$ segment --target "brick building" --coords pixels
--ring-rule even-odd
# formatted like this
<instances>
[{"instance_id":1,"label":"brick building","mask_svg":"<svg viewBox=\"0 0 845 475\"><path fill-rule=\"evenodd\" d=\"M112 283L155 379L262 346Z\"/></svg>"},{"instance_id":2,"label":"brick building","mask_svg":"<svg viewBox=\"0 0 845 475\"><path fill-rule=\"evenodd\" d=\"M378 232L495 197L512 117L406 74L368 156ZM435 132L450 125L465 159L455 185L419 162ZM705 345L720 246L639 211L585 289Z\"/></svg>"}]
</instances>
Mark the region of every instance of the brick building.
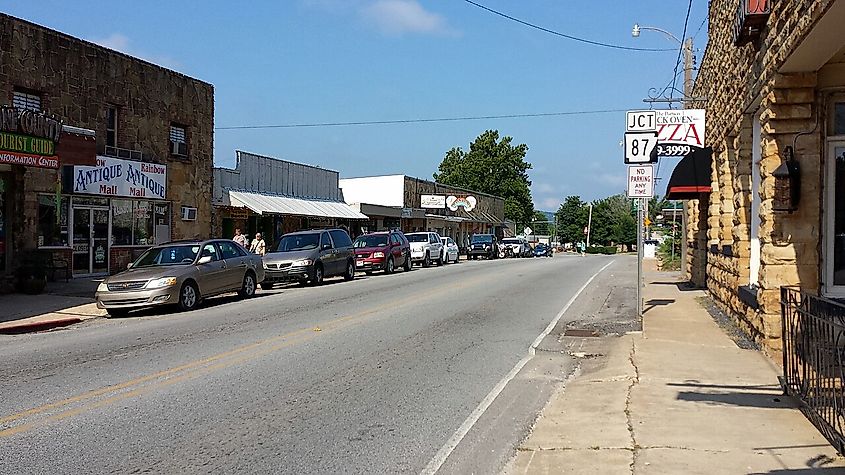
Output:
<instances>
[{"instance_id":1,"label":"brick building","mask_svg":"<svg viewBox=\"0 0 845 475\"><path fill-rule=\"evenodd\" d=\"M122 269L135 256L154 243L164 240L209 236L211 229L211 194L213 151L213 86L168 69L8 15L0 14L0 104L19 115L32 111L60 121L64 128L96 144L86 157L62 152L63 143L73 145L72 140L59 139L55 156L57 168L8 162L0 165L0 207L5 206L5 222L0 225L5 256L0 256L0 273L10 273L27 253L37 248L67 260L74 275L104 274Z\"/></svg>"},{"instance_id":2,"label":"brick building","mask_svg":"<svg viewBox=\"0 0 845 475\"><path fill-rule=\"evenodd\" d=\"M717 302L774 355L782 349L780 287L796 285L808 292L831 297L845 297L845 34L845 0L804 0L760 1L713 0L710 4L709 41L692 95L706 97L707 144L713 148L712 192L688 203L688 277L695 283L706 286Z\"/></svg>"}]
</instances>

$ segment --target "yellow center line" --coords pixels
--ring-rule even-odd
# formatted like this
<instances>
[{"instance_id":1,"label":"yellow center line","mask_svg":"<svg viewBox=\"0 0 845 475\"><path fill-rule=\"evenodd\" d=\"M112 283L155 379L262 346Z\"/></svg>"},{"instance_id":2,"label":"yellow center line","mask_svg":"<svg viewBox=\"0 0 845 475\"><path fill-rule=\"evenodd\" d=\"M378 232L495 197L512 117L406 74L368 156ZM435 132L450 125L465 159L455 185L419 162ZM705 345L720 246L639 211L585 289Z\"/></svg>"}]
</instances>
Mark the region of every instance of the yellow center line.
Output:
<instances>
[{"instance_id":1,"label":"yellow center line","mask_svg":"<svg viewBox=\"0 0 845 475\"><path fill-rule=\"evenodd\" d=\"M23 424L0 431L0 437L8 437L50 422L58 421L102 407L124 399L130 398L192 378L198 377L245 362L251 361L294 344L312 340L318 335L312 328L305 328L236 348L231 350L165 370L87 392L65 399L36 407L0 418L0 424L39 414L65 406L137 386L154 380L152 384L141 387L49 416L41 420ZM357 313L332 320L321 325L321 333L345 327L354 322L376 314L427 299L446 290L459 290L491 278L485 275L480 277L454 284L443 285L430 291L394 301ZM268 348L227 361L219 361L268 345ZM304 334L311 336L298 338Z\"/></svg>"}]
</instances>

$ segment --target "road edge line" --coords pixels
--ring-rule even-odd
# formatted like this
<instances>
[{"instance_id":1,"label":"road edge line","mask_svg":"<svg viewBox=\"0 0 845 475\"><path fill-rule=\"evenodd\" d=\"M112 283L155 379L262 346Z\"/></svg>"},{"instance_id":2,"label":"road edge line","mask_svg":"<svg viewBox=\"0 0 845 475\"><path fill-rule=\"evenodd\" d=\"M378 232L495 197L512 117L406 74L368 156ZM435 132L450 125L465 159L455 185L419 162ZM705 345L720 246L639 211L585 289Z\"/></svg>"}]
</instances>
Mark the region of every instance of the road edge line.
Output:
<instances>
[{"instance_id":1,"label":"road edge line","mask_svg":"<svg viewBox=\"0 0 845 475\"><path fill-rule=\"evenodd\" d=\"M531 345L526 356L521 359L494 387L479 404L450 438L440 449L419 474L423 475L432 475L438 472L454 450L509 383L535 355L537 346L554 328L562 317L581 294L598 275L617 260L613 259L595 273L579 288L553 320Z\"/></svg>"}]
</instances>

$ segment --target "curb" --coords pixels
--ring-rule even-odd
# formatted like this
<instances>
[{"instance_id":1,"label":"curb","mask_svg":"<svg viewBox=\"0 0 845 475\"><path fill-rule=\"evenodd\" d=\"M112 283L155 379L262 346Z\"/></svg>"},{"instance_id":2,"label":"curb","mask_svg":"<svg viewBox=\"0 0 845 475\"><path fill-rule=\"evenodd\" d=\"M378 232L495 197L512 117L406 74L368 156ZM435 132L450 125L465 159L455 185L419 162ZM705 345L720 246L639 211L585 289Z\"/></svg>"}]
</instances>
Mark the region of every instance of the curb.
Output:
<instances>
[{"instance_id":1,"label":"curb","mask_svg":"<svg viewBox=\"0 0 845 475\"><path fill-rule=\"evenodd\" d=\"M49 330L55 328L63 327L84 321L83 319L74 317L75 318L68 318L35 322L30 322L13 325L0 328L0 334L8 334L8 335L29 333Z\"/></svg>"}]
</instances>

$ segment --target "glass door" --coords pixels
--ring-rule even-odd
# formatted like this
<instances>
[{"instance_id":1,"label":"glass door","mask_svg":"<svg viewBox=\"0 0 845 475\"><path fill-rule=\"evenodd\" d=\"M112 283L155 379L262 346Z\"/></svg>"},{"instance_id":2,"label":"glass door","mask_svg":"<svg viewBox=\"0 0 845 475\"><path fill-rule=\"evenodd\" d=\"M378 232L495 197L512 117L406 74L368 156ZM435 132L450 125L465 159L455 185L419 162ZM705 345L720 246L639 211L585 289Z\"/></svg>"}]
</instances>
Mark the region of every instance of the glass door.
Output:
<instances>
[{"instance_id":1,"label":"glass door","mask_svg":"<svg viewBox=\"0 0 845 475\"><path fill-rule=\"evenodd\" d=\"M96 274L107 274L109 269L109 208L74 207L72 215L73 221L73 273L77 275Z\"/></svg>"},{"instance_id":2,"label":"glass door","mask_svg":"<svg viewBox=\"0 0 845 475\"><path fill-rule=\"evenodd\" d=\"M91 243L91 208L78 208L74 207L72 215L73 221L73 274L87 274L91 273L91 257L90 253Z\"/></svg>"},{"instance_id":3,"label":"glass door","mask_svg":"<svg viewBox=\"0 0 845 475\"><path fill-rule=\"evenodd\" d=\"M98 274L106 274L109 270L109 209L92 209L91 238L91 247L90 252L92 259L91 273Z\"/></svg>"}]
</instances>

